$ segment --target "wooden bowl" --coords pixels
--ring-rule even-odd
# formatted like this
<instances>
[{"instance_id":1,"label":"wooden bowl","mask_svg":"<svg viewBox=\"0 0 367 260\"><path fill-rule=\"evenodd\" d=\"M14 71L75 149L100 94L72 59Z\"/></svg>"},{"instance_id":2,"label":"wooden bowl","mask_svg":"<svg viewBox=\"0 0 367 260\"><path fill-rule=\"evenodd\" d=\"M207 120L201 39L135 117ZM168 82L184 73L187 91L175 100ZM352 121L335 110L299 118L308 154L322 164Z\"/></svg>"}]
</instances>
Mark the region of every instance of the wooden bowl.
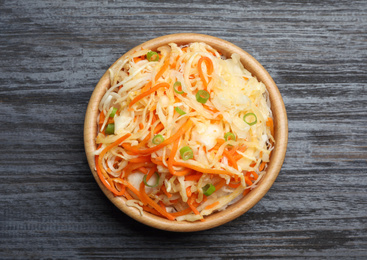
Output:
<instances>
[{"instance_id":1,"label":"wooden bowl","mask_svg":"<svg viewBox=\"0 0 367 260\"><path fill-rule=\"evenodd\" d=\"M151 214L145 211L142 217L136 208L126 206L124 198L116 197L102 185L95 170L95 162L93 153L96 149L95 138L97 134L97 127L98 105L105 92L110 85L109 74L107 70L96 86L89 103L86 113L84 129L84 141L86 153L89 165L95 179L102 190L111 201L115 205L126 214L138 221L149 226L163 230L179 232L185 232L205 230L221 225L234 219L245 213L255 205L267 192L274 182L281 168L285 156L288 138L288 124L286 110L280 93L272 78L259 62L246 52L233 44L221 39L207 35L188 33L182 33L163 36L148 41L134 48L118 59L123 60L127 56L131 54L136 50L142 48L155 50L158 47L173 42L180 45L195 42L203 42L210 45L222 53L224 56L229 57L233 53L238 53L245 68L258 78L257 79L265 84L270 95L271 107L274 118L275 138L276 142L268 166L267 172L256 188L238 202L230 206L225 210L205 217L205 221L187 222L171 221Z\"/></svg>"}]
</instances>

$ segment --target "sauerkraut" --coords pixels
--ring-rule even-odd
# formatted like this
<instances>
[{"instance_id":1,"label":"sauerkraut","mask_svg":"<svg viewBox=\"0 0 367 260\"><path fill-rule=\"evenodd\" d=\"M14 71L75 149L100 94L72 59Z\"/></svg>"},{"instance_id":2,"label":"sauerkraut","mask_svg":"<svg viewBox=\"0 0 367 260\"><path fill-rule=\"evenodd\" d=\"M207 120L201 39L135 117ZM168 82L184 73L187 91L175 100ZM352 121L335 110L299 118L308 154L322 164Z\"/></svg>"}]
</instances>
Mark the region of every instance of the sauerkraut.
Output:
<instances>
[{"instance_id":1,"label":"sauerkraut","mask_svg":"<svg viewBox=\"0 0 367 260\"><path fill-rule=\"evenodd\" d=\"M266 172L271 152L274 147L274 135L272 114L266 86L254 77L243 67L238 54L233 54L229 57L223 57L221 53L205 43L197 42L182 46L172 43L154 50L142 49L123 60L119 60L110 70L110 84L99 105L98 128L96 158L96 167L98 175L103 184L116 196L124 197L128 201L127 205L134 207L141 212L148 212L171 220L184 221L204 220L204 216L223 210L229 205L239 200L257 185Z\"/></svg>"}]
</instances>

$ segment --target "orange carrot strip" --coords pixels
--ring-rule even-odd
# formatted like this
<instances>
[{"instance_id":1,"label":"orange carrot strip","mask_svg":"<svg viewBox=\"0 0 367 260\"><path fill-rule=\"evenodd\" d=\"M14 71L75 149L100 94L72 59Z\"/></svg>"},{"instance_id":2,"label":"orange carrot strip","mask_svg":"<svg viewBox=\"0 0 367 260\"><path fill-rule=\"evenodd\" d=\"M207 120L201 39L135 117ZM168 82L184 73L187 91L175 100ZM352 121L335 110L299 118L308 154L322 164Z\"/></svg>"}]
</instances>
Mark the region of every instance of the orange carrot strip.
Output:
<instances>
[{"instance_id":1,"label":"orange carrot strip","mask_svg":"<svg viewBox=\"0 0 367 260\"><path fill-rule=\"evenodd\" d=\"M169 65L170 56L168 54L164 63L159 71L156 75L155 77L155 81L157 81L163 74L168 67Z\"/></svg>"},{"instance_id":2,"label":"orange carrot strip","mask_svg":"<svg viewBox=\"0 0 367 260\"><path fill-rule=\"evenodd\" d=\"M196 197L196 193L195 193L188 199L187 203L191 210L197 215L201 214L200 213L196 208L193 203L195 200L197 196Z\"/></svg>"},{"instance_id":3,"label":"orange carrot strip","mask_svg":"<svg viewBox=\"0 0 367 260\"><path fill-rule=\"evenodd\" d=\"M144 124L143 123L139 123L139 128L141 131L144 127Z\"/></svg>"},{"instance_id":4,"label":"orange carrot strip","mask_svg":"<svg viewBox=\"0 0 367 260\"><path fill-rule=\"evenodd\" d=\"M195 170L199 172L211 174L224 174L232 176L234 176L236 175L232 173L224 170L211 169L207 169L194 165L192 165L188 163L174 161L173 165L176 166L180 166L188 168Z\"/></svg>"},{"instance_id":5,"label":"orange carrot strip","mask_svg":"<svg viewBox=\"0 0 367 260\"><path fill-rule=\"evenodd\" d=\"M191 186L188 186L186 189L186 191L187 197L191 197L192 193L191 190Z\"/></svg>"},{"instance_id":6,"label":"orange carrot strip","mask_svg":"<svg viewBox=\"0 0 367 260\"><path fill-rule=\"evenodd\" d=\"M189 207L181 211L173 213L170 214L175 217L186 215L192 212L192 209Z\"/></svg>"},{"instance_id":7,"label":"orange carrot strip","mask_svg":"<svg viewBox=\"0 0 367 260\"><path fill-rule=\"evenodd\" d=\"M223 187L226 183L226 180L224 179L220 179L222 180L218 182L215 186L215 191L217 191Z\"/></svg>"},{"instance_id":8,"label":"orange carrot strip","mask_svg":"<svg viewBox=\"0 0 367 260\"><path fill-rule=\"evenodd\" d=\"M151 87L152 83L153 82L149 82L141 89L141 93L148 91Z\"/></svg>"},{"instance_id":9,"label":"orange carrot strip","mask_svg":"<svg viewBox=\"0 0 367 260\"><path fill-rule=\"evenodd\" d=\"M151 137L151 134L150 133L135 147L139 148L143 146L148 142ZM156 127L153 132L155 133L153 134L155 134L161 131L164 127L162 123L159 123Z\"/></svg>"},{"instance_id":10,"label":"orange carrot strip","mask_svg":"<svg viewBox=\"0 0 367 260\"><path fill-rule=\"evenodd\" d=\"M129 200L133 199L133 198L127 190L124 194L124 196L125 196L127 200ZM126 187L125 185L124 187ZM125 189L126 191L126 188Z\"/></svg>"},{"instance_id":11,"label":"orange carrot strip","mask_svg":"<svg viewBox=\"0 0 367 260\"><path fill-rule=\"evenodd\" d=\"M250 177L245 176L245 181L247 185L251 186L253 184L249 178Z\"/></svg>"},{"instance_id":12,"label":"orange carrot strip","mask_svg":"<svg viewBox=\"0 0 367 260\"><path fill-rule=\"evenodd\" d=\"M151 213L157 216L163 217L163 215L159 213L159 212L154 209L150 207L146 206L143 205L142 207L144 211Z\"/></svg>"},{"instance_id":13,"label":"orange carrot strip","mask_svg":"<svg viewBox=\"0 0 367 260\"><path fill-rule=\"evenodd\" d=\"M185 181L199 181L199 180L202 176L204 174L200 173L195 173L197 174L186 175L185 177Z\"/></svg>"},{"instance_id":14,"label":"orange carrot strip","mask_svg":"<svg viewBox=\"0 0 367 260\"><path fill-rule=\"evenodd\" d=\"M258 174L256 172L252 171L251 172L247 172L246 175L246 176L250 177L252 175L255 180L259 179L258 178Z\"/></svg>"},{"instance_id":15,"label":"orange carrot strip","mask_svg":"<svg viewBox=\"0 0 367 260\"><path fill-rule=\"evenodd\" d=\"M210 58L206 57L203 57L199 59L198 64L198 69L199 75L203 83L205 91L207 88L208 82L206 82L202 68L202 64L204 61L207 67L207 74L209 75L213 73L213 64Z\"/></svg>"},{"instance_id":16,"label":"orange carrot strip","mask_svg":"<svg viewBox=\"0 0 367 260\"><path fill-rule=\"evenodd\" d=\"M259 170L260 172L264 170L266 163L267 162L262 162L259 167Z\"/></svg>"},{"instance_id":17,"label":"orange carrot strip","mask_svg":"<svg viewBox=\"0 0 367 260\"><path fill-rule=\"evenodd\" d=\"M138 170L145 174L149 173L148 172L148 171L145 167L142 167L138 168Z\"/></svg>"},{"instance_id":18,"label":"orange carrot strip","mask_svg":"<svg viewBox=\"0 0 367 260\"><path fill-rule=\"evenodd\" d=\"M99 125L100 127L103 125L105 118L105 116L102 110L99 117Z\"/></svg>"},{"instance_id":19,"label":"orange carrot strip","mask_svg":"<svg viewBox=\"0 0 367 260\"><path fill-rule=\"evenodd\" d=\"M151 158L151 160L154 164L162 166L165 166L162 161L157 159L159 157L155 158Z\"/></svg>"},{"instance_id":20,"label":"orange carrot strip","mask_svg":"<svg viewBox=\"0 0 367 260\"><path fill-rule=\"evenodd\" d=\"M270 129L271 135L274 136L274 123L272 118L270 117L269 117L266 123L266 127L267 125Z\"/></svg>"},{"instance_id":21,"label":"orange carrot strip","mask_svg":"<svg viewBox=\"0 0 367 260\"><path fill-rule=\"evenodd\" d=\"M173 167L174 158L178 149L179 142L179 138L178 137L175 141L174 140L173 147L171 151L167 165L169 170L172 175L175 175L175 171Z\"/></svg>"},{"instance_id":22,"label":"orange carrot strip","mask_svg":"<svg viewBox=\"0 0 367 260\"><path fill-rule=\"evenodd\" d=\"M144 196L145 192L145 184L142 180L139 187L139 191L141 195L141 200L145 206L146 205L149 203L147 199L146 200L147 196ZM146 178L146 181L148 181L154 172L156 170L153 168L151 168Z\"/></svg>"},{"instance_id":23,"label":"orange carrot strip","mask_svg":"<svg viewBox=\"0 0 367 260\"><path fill-rule=\"evenodd\" d=\"M168 213L154 201L151 199L149 197L145 192L145 190L142 191L144 192L140 192L143 199L144 200L151 206L161 214L165 217L170 220L174 220L175 218L174 216L169 213Z\"/></svg>"},{"instance_id":24,"label":"orange carrot strip","mask_svg":"<svg viewBox=\"0 0 367 260\"><path fill-rule=\"evenodd\" d=\"M247 195L251 190L249 189L245 189L243 193L243 196Z\"/></svg>"},{"instance_id":25,"label":"orange carrot strip","mask_svg":"<svg viewBox=\"0 0 367 260\"><path fill-rule=\"evenodd\" d=\"M134 147L129 144L124 144L124 148L133 152L137 154L150 154L160 149L174 141L186 132L192 125L192 121L190 120L188 120L177 132L167 139L165 140L161 143L153 147L141 150L139 149L135 146Z\"/></svg>"},{"instance_id":26,"label":"orange carrot strip","mask_svg":"<svg viewBox=\"0 0 367 260\"><path fill-rule=\"evenodd\" d=\"M133 171L140 168L141 167L151 167L155 165L153 163L141 162L139 163L129 163L123 170L125 174L124 176L126 177L130 175Z\"/></svg>"},{"instance_id":27,"label":"orange carrot strip","mask_svg":"<svg viewBox=\"0 0 367 260\"><path fill-rule=\"evenodd\" d=\"M230 183L226 186L228 186L232 188L237 188L242 184L240 183Z\"/></svg>"},{"instance_id":28,"label":"orange carrot strip","mask_svg":"<svg viewBox=\"0 0 367 260\"><path fill-rule=\"evenodd\" d=\"M161 189L165 195L169 198L173 197L172 196L172 194L168 192L167 191L165 186L163 185L162 184Z\"/></svg>"},{"instance_id":29,"label":"orange carrot strip","mask_svg":"<svg viewBox=\"0 0 367 260\"><path fill-rule=\"evenodd\" d=\"M208 210L215 207L215 206L219 205L219 201L217 201L209 205L204 208L206 210Z\"/></svg>"},{"instance_id":30,"label":"orange carrot strip","mask_svg":"<svg viewBox=\"0 0 367 260\"><path fill-rule=\"evenodd\" d=\"M136 97L131 101L129 105L129 109L137 102L143 98L153 93L159 89L159 88L164 87L168 88L171 86L168 83L164 82L158 84L149 90L142 93Z\"/></svg>"},{"instance_id":31,"label":"orange carrot strip","mask_svg":"<svg viewBox=\"0 0 367 260\"><path fill-rule=\"evenodd\" d=\"M234 158L228 151L224 149L223 152L223 153L228 159L228 160L235 169L238 170L238 167L237 162Z\"/></svg>"},{"instance_id":32,"label":"orange carrot strip","mask_svg":"<svg viewBox=\"0 0 367 260\"><path fill-rule=\"evenodd\" d=\"M152 157L149 156L140 156L142 157L133 158L128 161L134 163L146 162L150 162L150 158Z\"/></svg>"}]
</instances>

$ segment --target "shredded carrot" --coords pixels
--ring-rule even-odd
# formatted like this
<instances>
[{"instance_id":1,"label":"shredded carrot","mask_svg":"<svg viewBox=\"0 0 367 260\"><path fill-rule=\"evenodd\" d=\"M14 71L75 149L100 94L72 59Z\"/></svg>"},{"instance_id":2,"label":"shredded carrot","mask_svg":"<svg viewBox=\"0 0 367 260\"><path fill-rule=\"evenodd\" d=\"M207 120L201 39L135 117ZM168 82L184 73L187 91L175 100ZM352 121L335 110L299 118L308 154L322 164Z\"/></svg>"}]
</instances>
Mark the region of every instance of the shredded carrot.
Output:
<instances>
[{"instance_id":1,"label":"shredded carrot","mask_svg":"<svg viewBox=\"0 0 367 260\"><path fill-rule=\"evenodd\" d=\"M192 193L191 190L191 186L188 186L186 189L186 191L187 197L191 197Z\"/></svg>"},{"instance_id":2,"label":"shredded carrot","mask_svg":"<svg viewBox=\"0 0 367 260\"><path fill-rule=\"evenodd\" d=\"M98 157L96 157L96 164L97 172L100 177L101 178L100 174L105 177L102 179L109 179L108 175L104 169L103 170L102 161L104 156L109 150L123 142L126 139L132 135L130 134L126 134L117 140L113 143L104 148ZM106 185L106 182L102 181L103 184L108 188ZM99 169L99 174L98 172Z\"/></svg>"},{"instance_id":3,"label":"shredded carrot","mask_svg":"<svg viewBox=\"0 0 367 260\"><path fill-rule=\"evenodd\" d=\"M154 201L151 199L149 197L145 192L145 189L143 193L141 191L141 196L143 199L145 201L156 210L165 217L170 220L174 220L175 218L174 216L169 213L168 213Z\"/></svg>"},{"instance_id":4,"label":"shredded carrot","mask_svg":"<svg viewBox=\"0 0 367 260\"><path fill-rule=\"evenodd\" d=\"M247 172L246 175L251 181L257 180L258 178L258 174L256 172L252 171L251 172Z\"/></svg>"},{"instance_id":5,"label":"shredded carrot","mask_svg":"<svg viewBox=\"0 0 367 260\"><path fill-rule=\"evenodd\" d=\"M103 124L105 119L105 116L102 110L99 116L99 126L100 128Z\"/></svg>"},{"instance_id":6,"label":"shredded carrot","mask_svg":"<svg viewBox=\"0 0 367 260\"><path fill-rule=\"evenodd\" d=\"M218 204L219 206L219 201L217 201L205 207L204 209L207 210L211 209L217 206Z\"/></svg>"},{"instance_id":7,"label":"shredded carrot","mask_svg":"<svg viewBox=\"0 0 367 260\"><path fill-rule=\"evenodd\" d=\"M165 185L163 185L162 184L161 189L165 195L169 198L173 197L172 196L172 194L168 192L167 191Z\"/></svg>"},{"instance_id":8,"label":"shredded carrot","mask_svg":"<svg viewBox=\"0 0 367 260\"><path fill-rule=\"evenodd\" d=\"M221 179L215 186L215 191L217 191L223 187L226 183L226 180L225 179Z\"/></svg>"},{"instance_id":9,"label":"shredded carrot","mask_svg":"<svg viewBox=\"0 0 367 260\"><path fill-rule=\"evenodd\" d=\"M271 135L274 136L274 123L272 118L270 117L269 117L266 123L266 127L267 125L270 129Z\"/></svg>"},{"instance_id":10,"label":"shredded carrot","mask_svg":"<svg viewBox=\"0 0 367 260\"><path fill-rule=\"evenodd\" d=\"M170 56L168 54L164 63L159 71L156 75L155 77L155 81L157 81L163 74L168 67L169 65Z\"/></svg>"},{"instance_id":11,"label":"shredded carrot","mask_svg":"<svg viewBox=\"0 0 367 260\"><path fill-rule=\"evenodd\" d=\"M213 73L213 63L211 59L207 57L203 57L199 59L198 63L198 67L199 75L203 83L205 91L207 88L208 83L205 79L205 77L202 68L202 64L204 61L207 67L207 74L210 75Z\"/></svg>"},{"instance_id":12,"label":"shredded carrot","mask_svg":"<svg viewBox=\"0 0 367 260\"><path fill-rule=\"evenodd\" d=\"M189 207L181 211L172 213L170 214L175 217L186 215L192 212L192 209Z\"/></svg>"},{"instance_id":13,"label":"shredded carrot","mask_svg":"<svg viewBox=\"0 0 367 260\"><path fill-rule=\"evenodd\" d=\"M138 170L145 174L149 173L148 172L148 171L145 167L142 167L138 168Z\"/></svg>"},{"instance_id":14,"label":"shredded carrot","mask_svg":"<svg viewBox=\"0 0 367 260\"><path fill-rule=\"evenodd\" d=\"M158 84L149 90L142 93L136 97L131 101L129 105L129 109L137 102L143 98L153 93L159 89L159 88L164 87L168 88L171 86L168 83L164 82Z\"/></svg>"},{"instance_id":15,"label":"shredded carrot","mask_svg":"<svg viewBox=\"0 0 367 260\"><path fill-rule=\"evenodd\" d=\"M144 211L151 213L157 216L163 217L163 215L158 212L158 211L153 208L146 206L144 206L142 207Z\"/></svg>"},{"instance_id":16,"label":"shredded carrot","mask_svg":"<svg viewBox=\"0 0 367 260\"><path fill-rule=\"evenodd\" d=\"M150 161L151 157L149 156L140 156L142 157L133 158L128 161L131 162L136 163L145 162L150 162L151 160Z\"/></svg>"},{"instance_id":17,"label":"shredded carrot","mask_svg":"<svg viewBox=\"0 0 367 260\"><path fill-rule=\"evenodd\" d=\"M194 165L188 163L180 162L175 161L173 164L175 166L180 166L188 168L195 170L199 172L211 174L223 174L232 176L236 175L232 173L224 170L211 169L207 169Z\"/></svg>"},{"instance_id":18,"label":"shredded carrot","mask_svg":"<svg viewBox=\"0 0 367 260\"><path fill-rule=\"evenodd\" d=\"M245 181L247 185L251 186L253 184L249 178L250 177L245 176Z\"/></svg>"},{"instance_id":19,"label":"shredded carrot","mask_svg":"<svg viewBox=\"0 0 367 260\"><path fill-rule=\"evenodd\" d=\"M231 183L231 182L228 184L226 185L232 188L237 188L242 184L240 183Z\"/></svg>"},{"instance_id":20,"label":"shredded carrot","mask_svg":"<svg viewBox=\"0 0 367 260\"><path fill-rule=\"evenodd\" d=\"M127 166L123 169L124 173L124 177L128 177L133 171L140 168L141 167L151 167L155 165L153 163L141 162L135 163L131 163L129 162Z\"/></svg>"},{"instance_id":21,"label":"shredded carrot","mask_svg":"<svg viewBox=\"0 0 367 260\"><path fill-rule=\"evenodd\" d=\"M245 189L243 193L243 196L245 196L252 190L248 189Z\"/></svg>"},{"instance_id":22,"label":"shredded carrot","mask_svg":"<svg viewBox=\"0 0 367 260\"><path fill-rule=\"evenodd\" d=\"M174 175L175 171L173 168L173 166L174 158L178 149L179 142L179 138L174 141L170 156L169 157L168 164L167 162L168 168L169 170L172 175Z\"/></svg>"},{"instance_id":23,"label":"shredded carrot","mask_svg":"<svg viewBox=\"0 0 367 260\"><path fill-rule=\"evenodd\" d=\"M139 128L141 131L144 127L144 124L143 123L139 123Z\"/></svg>"},{"instance_id":24,"label":"shredded carrot","mask_svg":"<svg viewBox=\"0 0 367 260\"><path fill-rule=\"evenodd\" d=\"M199 181L199 180L202 176L204 174L200 173L196 173L194 174L186 175L185 177L185 181Z\"/></svg>"},{"instance_id":25,"label":"shredded carrot","mask_svg":"<svg viewBox=\"0 0 367 260\"><path fill-rule=\"evenodd\" d=\"M124 194L124 196L125 196L127 200L129 200L133 199L133 198L127 190ZM126 186L124 186L125 188L126 191Z\"/></svg>"},{"instance_id":26,"label":"shredded carrot","mask_svg":"<svg viewBox=\"0 0 367 260\"><path fill-rule=\"evenodd\" d=\"M238 170L238 167L237 162L234 158L228 151L224 149L223 152L223 153L228 159L228 160L235 169Z\"/></svg>"},{"instance_id":27,"label":"shredded carrot","mask_svg":"<svg viewBox=\"0 0 367 260\"><path fill-rule=\"evenodd\" d=\"M200 213L196 208L193 203L195 200L197 196L196 197L196 193L195 193L188 199L187 203L188 205L191 209L196 215L199 215Z\"/></svg>"},{"instance_id":28,"label":"shredded carrot","mask_svg":"<svg viewBox=\"0 0 367 260\"><path fill-rule=\"evenodd\" d=\"M259 167L259 170L260 172L264 170L266 163L267 162L262 162Z\"/></svg>"},{"instance_id":29,"label":"shredded carrot","mask_svg":"<svg viewBox=\"0 0 367 260\"><path fill-rule=\"evenodd\" d=\"M129 144L124 144L123 146L124 148L133 152L137 154L150 154L154 152L159 150L165 146L171 143L184 134L192 125L192 121L190 120L188 120L184 125L184 126L180 128L177 132L167 139L165 140L161 143L153 147L142 150L141 150L136 147L134 147Z\"/></svg>"},{"instance_id":30,"label":"shredded carrot","mask_svg":"<svg viewBox=\"0 0 367 260\"><path fill-rule=\"evenodd\" d=\"M141 90L141 93L143 93L147 91L151 88L152 82L148 82Z\"/></svg>"},{"instance_id":31,"label":"shredded carrot","mask_svg":"<svg viewBox=\"0 0 367 260\"><path fill-rule=\"evenodd\" d=\"M157 159L160 157L156 157L158 158L151 158L151 160L154 164L162 166L165 166L162 161L162 160Z\"/></svg>"}]
</instances>

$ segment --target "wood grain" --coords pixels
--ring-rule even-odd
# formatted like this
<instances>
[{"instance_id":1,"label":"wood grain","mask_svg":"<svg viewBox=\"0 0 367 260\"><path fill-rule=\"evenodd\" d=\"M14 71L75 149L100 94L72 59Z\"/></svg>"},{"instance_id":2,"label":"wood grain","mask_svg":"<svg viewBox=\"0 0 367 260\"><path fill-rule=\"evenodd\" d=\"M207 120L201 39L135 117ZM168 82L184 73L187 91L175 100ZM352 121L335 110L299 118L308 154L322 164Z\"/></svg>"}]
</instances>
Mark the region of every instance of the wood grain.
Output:
<instances>
[{"instance_id":1,"label":"wood grain","mask_svg":"<svg viewBox=\"0 0 367 260\"><path fill-rule=\"evenodd\" d=\"M205 5L200 1L122 1L16 1L0 1L0 131L0 259L22 259L59 258L63 259L118 258L245 258L263 259L290 258L367 259L367 75L367 1L248 1L208 1ZM94 87L109 65L129 49L151 38L178 32L190 32L210 34L234 43L251 54L267 69L279 88L286 106L289 122L289 142L285 162L278 178L266 196L245 215L221 227L198 233L178 234L155 230L132 220L115 208L103 194L90 173L83 147L83 120L88 101Z\"/></svg>"}]
</instances>

